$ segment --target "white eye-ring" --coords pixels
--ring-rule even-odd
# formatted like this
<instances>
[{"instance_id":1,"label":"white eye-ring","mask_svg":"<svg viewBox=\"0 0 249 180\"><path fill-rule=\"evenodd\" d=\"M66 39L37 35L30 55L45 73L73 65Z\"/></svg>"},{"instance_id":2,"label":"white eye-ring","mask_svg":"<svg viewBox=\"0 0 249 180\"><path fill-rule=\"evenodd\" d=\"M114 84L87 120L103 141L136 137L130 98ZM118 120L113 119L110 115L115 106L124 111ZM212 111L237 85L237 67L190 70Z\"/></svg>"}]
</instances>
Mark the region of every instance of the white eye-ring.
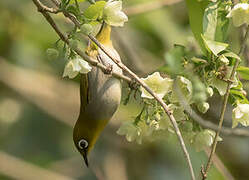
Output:
<instances>
[{"instance_id":1,"label":"white eye-ring","mask_svg":"<svg viewBox=\"0 0 249 180\"><path fill-rule=\"evenodd\" d=\"M88 143L85 139L81 139L78 143L78 147L81 149L86 149L88 147Z\"/></svg>"}]
</instances>

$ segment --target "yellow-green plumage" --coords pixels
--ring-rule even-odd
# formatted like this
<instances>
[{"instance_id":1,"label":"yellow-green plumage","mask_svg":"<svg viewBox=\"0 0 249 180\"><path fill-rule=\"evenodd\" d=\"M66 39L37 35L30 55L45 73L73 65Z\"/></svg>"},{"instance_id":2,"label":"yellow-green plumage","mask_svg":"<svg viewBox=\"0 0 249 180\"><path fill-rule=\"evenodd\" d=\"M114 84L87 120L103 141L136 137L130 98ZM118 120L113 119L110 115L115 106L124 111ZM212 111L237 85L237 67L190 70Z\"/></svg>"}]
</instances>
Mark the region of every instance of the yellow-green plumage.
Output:
<instances>
[{"instance_id":1,"label":"yellow-green plumage","mask_svg":"<svg viewBox=\"0 0 249 180\"><path fill-rule=\"evenodd\" d=\"M75 145L81 154L85 157L93 147L97 139L104 128L108 122L112 117L116 111L120 103L121 97L121 85L120 80L114 78L110 75L104 74L100 68L93 67L91 72L86 75L81 75L80 91L81 101L80 114L78 119L75 125L74 130L73 137ZM102 43L111 55L120 60L120 58L118 54L113 47L110 39L111 27L107 25L104 25L99 33L96 37L100 43ZM88 55L95 58L99 60L106 65L110 65L113 67L113 71L117 72L122 73L122 70L107 56L100 50L95 47L92 43L87 50ZM84 151L79 147L78 143L82 138L88 142L88 148Z\"/></svg>"}]
</instances>

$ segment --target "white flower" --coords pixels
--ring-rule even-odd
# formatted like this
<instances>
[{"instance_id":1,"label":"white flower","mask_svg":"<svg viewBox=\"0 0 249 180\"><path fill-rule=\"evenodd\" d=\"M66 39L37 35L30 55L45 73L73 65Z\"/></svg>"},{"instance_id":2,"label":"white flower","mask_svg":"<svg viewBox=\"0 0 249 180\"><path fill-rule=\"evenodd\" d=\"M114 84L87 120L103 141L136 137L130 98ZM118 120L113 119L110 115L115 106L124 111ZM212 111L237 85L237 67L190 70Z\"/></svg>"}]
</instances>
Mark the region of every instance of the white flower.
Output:
<instances>
[{"instance_id":1,"label":"white flower","mask_svg":"<svg viewBox=\"0 0 249 180\"><path fill-rule=\"evenodd\" d=\"M66 77L67 76L72 79L73 78L77 76L79 72L80 73L85 74L91 71L92 67L87 63L89 62L87 62L82 59L78 57L77 58L70 60L66 65L64 69L63 77Z\"/></svg>"},{"instance_id":2,"label":"white flower","mask_svg":"<svg viewBox=\"0 0 249 180\"><path fill-rule=\"evenodd\" d=\"M237 3L229 13L227 16L228 18L232 18L234 26L238 27L242 25L243 24L249 24L249 4L245 3L238 3L238 5Z\"/></svg>"},{"instance_id":3,"label":"white flower","mask_svg":"<svg viewBox=\"0 0 249 180\"><path fill-rule=\"evenodd\" d=\"M207 129L205 129L205 130L198 133L196 135L194 139L194 146L196 150L196 151L200 151L205 149L207 147L211 146L213 143L215 136L215 132L211 130ZM222 138L220 137L218 137L218 141L222 141Z\"/></svg>"},{"instance_id":4,"label":"white flower","mask_svg":"<svg viewBox=\"0 0 249 180\"><path fill-rule=\"evenodd\" d=\"M236 108L233 109L233 121L232 128L236 127L239 124L237 123L241 123L244 126L249 126L249 104L238 104Z\"/></svg>"},{"instance_id":5,"label":"white flower","mask_svg":"<svg viewBox=\"0 0 249 180\"><path fill-rule=\"evenodd\" d=\"M129 122L124 122L119 129L118 128L117 134L121 135L125 135L128 142L131 142L135 140L139 143L137 144L141 144L142 141L141 128L135 125L132 121L127 121Z\"/></svg>"},{"instance_id":6,"label":"white flower","mask_svg":"<svg viewBox=\"0 0 249 180\"><path fill-rule=\"evenodd\" d=\"M159 73L160 72L156 72L151 75L150 75L146 78L140 78L161 98L163 98L166 94L167 93L172 89L173 80L169 78L162 78ZM150 99L154 99L153 98L144 88L141 88L142 93L141 96L141 97Z\"/></svg>"},{"instance_id":7,"label":"white flower","mask_svg":"<svg viewBox=\"0 0 249 180\"><path fill-rule=\"evenodd\" d=\"M125 13L121 11L122 9L122 1L117 1L109 0L106 4L103 11L103 18L106 23L112 26L123 26L125 21L126 23L128 20L128 18Z\"/></svg>"},{"instance_id":8,"label":"white flower","mask_svg":"<svg viewBox=\"0 0 249 180\"><path fill-rule=\"evenodd\" d=\"M180 89L179 93L182 93L182 97L183 95L189 103L190 102L192 97L192 93L193 89L191 81L186 78L182 76L178 76L176 79L176 83L178 83ZM171 95L170 100L171 102L175 102L175 103L179 102L179 96L178 92L174 90Z\"/></svg>"}]
</instances>

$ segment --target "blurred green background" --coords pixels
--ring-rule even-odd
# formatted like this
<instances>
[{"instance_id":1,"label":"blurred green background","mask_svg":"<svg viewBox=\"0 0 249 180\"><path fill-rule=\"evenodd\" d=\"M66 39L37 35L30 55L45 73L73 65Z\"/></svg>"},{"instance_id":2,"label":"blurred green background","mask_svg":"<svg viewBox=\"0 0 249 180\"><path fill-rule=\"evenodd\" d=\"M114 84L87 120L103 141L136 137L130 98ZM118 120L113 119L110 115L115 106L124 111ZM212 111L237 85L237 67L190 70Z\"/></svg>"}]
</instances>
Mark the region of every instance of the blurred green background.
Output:
<instances>
[{"instance_id":1,"label":"blurred green background","mask_svg":"<svg viewBox=\"0 0 249 180\"><path fill-rule=\"evenodd\" d=\"M77 119L79 108L79 88L78 79L74 80L62 79L62 73L66 61L62 56L55 60L50 60L46 55L46 49L52 47L59 38L35 7L31 0L0 0L0 7L0 179L33 179L74 179L93 180L98 179L117 180L175 180L181 180L190 179L188 168L177 140L173 136L153 142L145 142L141 145L134 143L128 143L124 137L118 136L116 132L122 121L133 119L141 111L141 106L133 100L126 106L122 105L102 134L90 156L90 168L86 168L82 158L73 145L72 136L72 127ZM164 53L171 48L175 43L189 46L196 47L189 25L186 7L184 2L179 2L169 6L160 4L161 8L143 13L137 10L143 10L163 0L123 0L124 8L130 17L124 28L115 28L113 32L113 41L125 64L141 76L155 71L160 65L164 64ZM219 144L217 151L219 158L215 157L215 167L211 168L208 180L234 179L247 180L249 176L249 142L247 138L230 137L222 136L224 141ZM207 157L205 152L197 152L188 146L196 174L200 171L201 164L205 164ZM65 32L72 29L72 25L60 15L55 15L56 21ZM216 122L220 107L213 107L209 112ZM234 50L239 37L238 32L232 29L230 39L235 42ZM220 100L213 99L214 106L220 106ZM138 6L146 3L153 3L148 6ZM124 84L124 95L128 86ZM227 118L228 125L231 119ZM86 41L81 46L86 46Z\"/></svg>"}]
</instances>

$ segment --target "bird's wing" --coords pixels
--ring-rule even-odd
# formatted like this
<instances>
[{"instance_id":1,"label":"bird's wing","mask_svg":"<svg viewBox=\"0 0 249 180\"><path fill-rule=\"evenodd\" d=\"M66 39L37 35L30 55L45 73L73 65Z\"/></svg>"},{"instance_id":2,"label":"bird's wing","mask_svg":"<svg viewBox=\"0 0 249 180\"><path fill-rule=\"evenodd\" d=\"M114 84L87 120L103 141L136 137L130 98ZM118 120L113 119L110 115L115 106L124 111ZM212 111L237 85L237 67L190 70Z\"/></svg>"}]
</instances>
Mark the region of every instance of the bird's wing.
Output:
<instances>
[{"instance_id":1,"label":"bird's wing","mask_svg":"<svg viewBox=\"0 0 249 180\"><path fill-rule=\"evenodd\" d=\"M80 94L81 106L81 110L84 110L86 106L89 102L89 88L88 75L86 74L81 74L80 87Z\"/></svg>"}]
</instances>

